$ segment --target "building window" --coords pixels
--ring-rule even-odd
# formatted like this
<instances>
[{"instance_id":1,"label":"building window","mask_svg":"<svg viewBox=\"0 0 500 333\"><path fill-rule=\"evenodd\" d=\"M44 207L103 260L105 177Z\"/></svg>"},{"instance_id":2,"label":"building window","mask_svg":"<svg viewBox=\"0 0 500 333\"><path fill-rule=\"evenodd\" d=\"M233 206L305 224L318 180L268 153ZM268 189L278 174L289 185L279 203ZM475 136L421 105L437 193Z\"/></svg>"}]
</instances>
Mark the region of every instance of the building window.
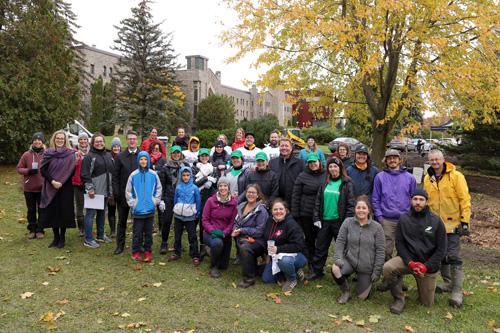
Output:
<instances>
[{"instance_id":1,"label":"building window","mask_svg":"<svg viewBox=\"0 0 500 333\"><path fill-rule=\"evenodd\" d=\"M202 70L204 70L204 59L202 58L195 58L195 69Z\"/></svg>"},{"instance_id":2,"label":"building window","mask_svg":"<svg viewBox=\"0 0 500 333\"><path fill-rule=\"evenodd\" d=\"M107 67L105 66L103 66L103 76L106 77L107 73Z\"/></svg>"},{"instance_id":3,"label":"building window","mask_svg":"<svg viewBox=\"0 0 500 333\"><path fill-rule=\"evenodd\" d=\"M248 107L248 100L244 101L246 102L246 106Z\"/></svg>"},{"instance_id":4,"label":"building window","mask_svg":"<svg viewBox=\"0 0 500 333\"><path fill-rule=\"evenodd\" d=\"M109 67L109 76L112 76L113 72L113 68L111 67Z\"/></svg>"},{"instance_id":5,"label":"building window","mask_svg":"<svg viewBox=\"0 0 500 333\"><path fill-rule=\"evenodd\" d=\"M93 74L95 73L95 68L94 64L91 64L90 67L90 73Z\"/></svg>"},{"instance_id":6,"label":"building window","mask_svg":"<svg viewBox=\"0 0 500 333\"><path fill-rule=\"evenodd\" d=\"M251 106L253 109L254 104L253 100L252 102L251 100Z\"/></svg>"}]
</instances>

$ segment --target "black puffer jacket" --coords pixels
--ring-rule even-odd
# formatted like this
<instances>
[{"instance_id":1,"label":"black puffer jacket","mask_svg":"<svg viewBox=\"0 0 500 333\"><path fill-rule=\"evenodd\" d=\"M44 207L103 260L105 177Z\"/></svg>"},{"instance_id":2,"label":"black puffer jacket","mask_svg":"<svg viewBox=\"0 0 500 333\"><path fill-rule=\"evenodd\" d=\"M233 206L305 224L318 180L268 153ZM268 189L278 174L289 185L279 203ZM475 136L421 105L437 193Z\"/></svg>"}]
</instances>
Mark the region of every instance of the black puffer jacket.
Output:
<instances>
[{"instance_id":1,"label":"black puffer jacket","mask_svg":"<svg viewBox=\"0 0 500 333\"><path fill-rule=\"evenodd\" d=\"M111 154L104 149L98 150L92 147L89 152L82 161L82 165L80 173L80 177L85 187L86 192L91 192L109 197L113 195L113 189L112 182L114 167L114 160Z\"/></svg>"},{"instance_id":2,"label":"black puffer jacket","mask_svg":"<svg viewBox=\"0 0 500 333\"><path fill-rule=\"evenodd\" d=\"M279 183L279 191L278 195L287 202L290 208L292 202L292 195L294 183L298 176L304 169L304 162L300 159L292 156L288 159L283 159L280 155L280 157L273 159L269 162L269 167L277 176Z\"/></svg>"},{"instance_id":3,"label":"black puffer jacket","mask_svg":"<svg viewBox=\"0 0 500 333\"><path fill-rule=\"evenodd\" d=\"M128 178L131 173L138 168L137 155L140 149L137 149L136 153L132 154L126 149L118 155L115 159L115 166L113 175L112 179L113 187L113 192L116 200L121 203L126 204L125 193L125 189L127 184Z\"/></svg>"},{"instance_id":4,"label":"black puffer jacket","mask_svg":"<svg viewBox=\"0 0 500 333\"><path fill-rule=\"evenodd\" d=\"M339 214L339 218L341 223L348 217L354 216L354 207L355 203L354 192L354 188L352 182L348 179L343 179L340 188L340 194L338 206ZM324 182L318 191L315 203L315 207L313 217L313 221L319 221L323 220L324 193L327 184L328 183Z\"/></svg>"},{"instance_id":5,"label":"black puffer jacket","mask_svg":"<svg viewBox=\"0 0 500 333\"><path fill-rule=\"evenodd\" d=\"M294 218L297 218L302 216L311 217L313 216L317 194L319 189L325 181L325 172L320 170L312 171L306 167L306 170L300 173L297 178L293 187L291 211Z\"/></svg>"},{"instance_id":6,"label":"black puffer jacket","mask_svg":"<svg viewBox=\"0 0 500 333\"><path fill-rule=\"evenodd\" d=\"M172 160L168 160L157 170L162 186L162 199L166 202L173 202L173 198L175 193L175 188L180 179L179 171L182 166L189 166L189 163L185 162L182 160L176 161Z\"/></svg>"},{"instance_id":7,"label":"black puffer jacket","mask_svg":"<svg viewBox=\"0 0 500 333\"><path fill-rule=\"evenodd\" d=\"M265 240L275 240L275 246L277 246L277 253L306 253L305 237L301 227L297 223L289 213L285 218L285 219L279 222L275 221L272 216L269 217L264 231L264 236Z\"/></svg>"},{"instance_id":8,"label":"black puffer jacket","mask_svg":"<svg viewBox=\"0 0 500 333\"><path fill-rule=\"evenodd\" d=\"M278 190L278 176L270 169L268 168L264 170L256 170L248 173L245 182L245 189L250 184L258 184L260 187L267 200L267 206L269 207L273 200L279 195ZM245 195L246 194L242 193L239 198L239 202L245 201Z\"/></svg>"}]
</instances>

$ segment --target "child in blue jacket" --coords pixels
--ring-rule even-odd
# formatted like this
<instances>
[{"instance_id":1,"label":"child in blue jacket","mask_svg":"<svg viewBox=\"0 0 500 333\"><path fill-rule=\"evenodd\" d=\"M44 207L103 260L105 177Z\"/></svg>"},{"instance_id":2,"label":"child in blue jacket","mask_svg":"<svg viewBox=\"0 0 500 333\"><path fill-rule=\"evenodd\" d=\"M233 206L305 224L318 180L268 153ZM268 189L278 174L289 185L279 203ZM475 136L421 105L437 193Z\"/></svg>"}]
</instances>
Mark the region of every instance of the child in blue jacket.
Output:
<instances>
[{"instance_id":1,"label":"child in blue jacket","mask_svg":"<svg viewBox=\"0 0 500 333\"><path fill-rule=\"evenodd\" d=\"M190 246L190 254L194 267L199 266L200 262L200 258L196 230L196 221L200 218L201 212L201 197L199 188L193 182L192 175L192 171L190 167L181 167L180 171L181 175L181 180L175 189L174 202L174 232L175 236L174 245L174 253L169 259L169 261L174 261L180 259L182 247L181 240L184 227L186 228L188 234L188 238Z\"/></svg>"},{"instance_id":2,"label":"child in blue jacket","mask_svg":"<svg viewBox=\"0 0 500 333\"><path fill-rule=\"evenodd\" d=\"M153 224L156 206L160 204L162 191L161 182L156 172L150 169L150 159L149 155L145 150L138 153L138 162L139 168L131 173L128 179L125 194L127 203L131 208L131 213L133 217L132 257L134 260L139 261L143 260L141 256L141 250L144 250L144 262L152 262Z\"/></svg>"}]
</instances>

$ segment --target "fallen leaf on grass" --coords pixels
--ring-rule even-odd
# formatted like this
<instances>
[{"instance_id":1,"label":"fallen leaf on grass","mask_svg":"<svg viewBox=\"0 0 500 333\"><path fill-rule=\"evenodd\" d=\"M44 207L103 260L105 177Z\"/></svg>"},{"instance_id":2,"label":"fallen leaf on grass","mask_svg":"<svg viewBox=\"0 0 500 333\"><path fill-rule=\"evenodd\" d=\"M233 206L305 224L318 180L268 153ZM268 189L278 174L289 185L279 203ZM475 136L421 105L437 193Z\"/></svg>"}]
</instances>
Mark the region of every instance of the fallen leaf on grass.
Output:
<instances>
[{"instance_id":1,"label":"fallen leaf on grass","mask_svg":"<svg viewBox=\"0 0 500 333\"><path fill-rule=\"evenodd\" d=\"M148 298L142 297L137 300L138 302L142 302L146 300Z\"/></svg>"},{"instance_id":2,"label":"fallen leaf on grass","mask_svg":"<svg viewBox=\"0 0 500 333\"><path fill-rule=\"evenodd\" d=\"M163 284L160 282L156 282L158 283L153 283L153 286L158 288L159 287Z\"/></svg>"},{"instance_id":3,"label":"fallen leaf on grass","mask_svg":"<svg viewBox=\"0 0 500 333\"><path fill-rule=\"evenodd\" d=\"M60 267L52 266L47 266L47 268L46 268L49 273L49 275L54 275L59 272L60 272L61 268Z\"/></svg>"},{"instance_id":4,"label":"fallen leaf on grass","mask_svg":"<svg viewBox=\"0 0 500 333\"><path fill-rule=\"evenodd\" d=\"M142 269L142 268L141 264L136 264L133 266L133 270L136 271L141 271Z\"/></svg>"},{"instance_id":5,"label":"fallen leaf on grass","mask_svg":"<svg viewBox=\"0 0 500 333\"><path fill-rule=\"evenodd\" d=\"M61 310L57 312L54 318L54 320L56 320L65 315L65 312Z\"/></svg>"},{"instance_id":6,"label":"fallen leaf on grass","mask_svg":"<svg viewBox=\"0 0 500 333\"><path fill-rule=\"evenodd\" d=\"M27 219L23 217L21 218L19 218L18 221L19 224L25 224L27 223Z\"/></svg>"},{"instance_id":7,"label":"fallen leaf on grass","mask_svg":"<svg viewBox=\"0 0 500 333\"><path fill-rule=\"evenodd\" d=\"M409 325L405 325L405 332L414 333L416 332L414 328L413 327Z\"/></svg>"},{"instance_id":8,"label":"fallen leaf on grass","mask_svg":"<svg viewBox=\"0 0 500 333\"><path fill-rule=\"evenodd\" d=\"M136 323L130 323L125 327L130 328L138 328L142 327L146 325L146 323L142 322L138 322Z\"/></svg>"},{"instance_id":9,"label":"fallen leaf on grass","mask_svg":"<svg viewBox=\"0 0 500 333\"><path fill-rule=\"evenodd\" d=\"M119 312L116 312L112 313L112 316L119 316L120 315Z\"/></svg>"},{"instance_id":10,"label":"fallen leaf on grass","mask_svg":"<svg viewBox=\"0 0 500 333\"><path fill-rule=\"evenodd\" d=\"M488 327L493 328L496 326L496 320L490 320L487 322L488 326Z\"/></svg>"},{"instance_id":11,"label":"fallen leaf on grass","mask_svg":"<svg viewBox=\"0 0 500 333\"><path fill-rule=\"evenodd\" d=\"M318 333L330 333L327 331L321 331Z\"/></svg>"},{"instance_id":12,"label":"fallen leaf on grass","mask_svg":"<svg viewBox=\"0 0 500 333\"><path fill-rule=\"evenodd\" d=\"M365 326L365 322L362 318L361 320L359 320L355 322L356 326L360 326L361 327Z\"/></svg>"},{"instance_id":13,"label":"fallen leaf on grass","mask_svg":"<svg viewBox=\"0 0 500 333\"><path fill-rule=\"evenodd\" d=\"M328 317L336 319L337 317L337 316L332 314L328 314Z\"/></svg>"},{"instance_id":14,"label":"fallen leaf on grass","mask_svg":"<svg viewBox=\"0 0 500 333\"><path fill-rule=\"evenodd\" d=\"M371 323L378 323L380 319L380 316L378 315L370 315L368 321Z\"/></svg>"},{"instance_id":15,"label":"fallen leaf on grass","mask_svg":"<svg viewBox=\"0 0 500 333\"><path fill-rule=\"evenodd\" d=\"M342 321L352 322L353 321L351 317L352 316L347 315L346 316L342 316Z\"/></svg>"},{"instance_id":16,"label":"fallen leaf on grass","mask_svg":"<svg viewBox=\"0 0 500 333\"><path fill-rule=\"evenodd\" d=\"M467 297L468 296L470 296L474 294L474 293L473 291L463 290L463 295Z\"/></svg>"},{"instance_id":17,"label":"fallen leaf on grass","mask_svg":"<svg viewBox=\"0 0 500 333\"><path fill-rule=\"evenodd\" d=\"M451 320L453 319L453 315L449 312L447 312L447 314L445 316L446 319Z\"/></svg>"},{"instance_id":18,"label":"fallen leaf on grass","mask_svg":"<svg viewBox=\"0 0 500 333\"><path fill-rule=\"evenodd\" d=\"M99 318L97 321L98 324L102 324L104 321L103 320Z\"/></svg>"},{"instance_id":19,"label":"fallen leaf on grass","mask_svg":"<svg viewBox=\"0 0 500 333\"><path fill-rule=\"evenodd\" d=\"M487 290L492 293L496 293L497 292L497 288L493 287L488 287Z\"/></svg>"},{"instance_id":20,"label":"fallen leaf on grass","mask_svg":"<svg viewBox=\"0 0 500 333\"><path fill-rule=\"evenodd\" d=\"M158 265L163 266L167 265L166 264L165 262L159 262Z\"/></svg>"},{"instance_id":21,"label":"fallen leaf on grass","mask_svg":"<svg viewBox=\"0 0 500 333\"><path fill-rule=\"evenodd\" d=\"M239 307L240 309L240 305L238 304L237 303L234 307L238 309Z\"/></svg>"},{"instance_id":22,"label":"fallen leaf on grass","mask_svg":"<svg viewBox=\"0 0 500 333\"><path fill-rule=\"evenodd\" d=\"M324 287L321 285L316 285L316 289L317 287L318 289Z\"/></svg>"},{"instance_id":23,"label":"fallen leaf on grass","mask_svg":"<svg viewBox=\"0 0 500 333\"><path fill-rule=\"evenodd\" d=\"M236 283L232 282L231 285L232 287L236 289L237 287Z\"/></svg>"},{"instance_id":24,"label":"fallen leaf on grass","mask_svg":"<svg viewBox=\"0 0 500 333\"><path fill-rule=\"evenodd\" d=\"M47 286L49 285L49 282L46 281L42 283L42 285Z\"/></svg>"},{"instance_id":25,"label":"fallen leaf on grass","mask_svg":"<svg viewBox=\"0 0 500 333\"><path fill-rule=\"evenodd\" d=\"M20 297L23 299L31 298L34 294L33 292L25 292L21 294L20 293Z\"/></svg>"},{"instance_id":26,"label":"fallen leaf on grass","mask_svg":"<svg viewBox=\"0 0 500 333\"><path fill-rule=\"evenodd\" d=\"M193 329L186 331L186 333L193 333L196 331Z\"/></svg>"},{"instance_id":27,"label":"fallen leaf on grass","mask_svg":"<svg viewBox=\"0 0 500 333\"><path fill-rule=\"evenodd\" d=\"M104 291L105 289L105 287L101 287L96 290L100 291Z\"/></svg>"},{"instance_id":28,"label":"fallen leaf on grass","mask_svg":"<svg viewBox=\"0 0 500 333\"><path fill-rule=\"evenodd\" d=\"M128 313L123 313L122 312L121 317L126 318L126 317L130 317L130 314Z\"/></svg>"},{"instance_id":29,"label":"fallen leaf on grass","mask_svg":"<svg viewBox=\"0 0 500 333\"><path fill-rule=\"evenodd\" d=\"M260 331L259 329L259 333L269 333L269 331L266 331L261 329Z\"/></svg>"},{"instance_id":30,"label":"fallen leaf on grass","mask_svg":"<svg viewBox=\"0 0 500 333\"><path fill-rule=\"evenodd\" d=\"M266 293L266 298L273 301L277 304L282 304L281 298L275 293L268 293L267 295Z\"/></svg>"},{"instance_id":31,"label":"fallen leaf on grass","mask_svg":"<svg viewBox=\"0 0 500 333\"><path fill-rule=\"evenodd\" d=\"M60 299L62 300L58 300L54 303L61 305L64 305L69 303L70 301L67 299Z\"/></svg>"},{"instance_id":32,"label":"fallen leaf on grass","mask_svg":"<svg viewBox=\"0 0 500 333\"><path fill-rule=\"evenodd\" d=\"M336 325L339 326L341 325L343 321L339 319L335 321Z\"/></svg>"},{"instance_id":33,"label":"fallen leaf on grass","mask_svg":"<svg viewBox=\"0 0 500 333\"><path fill-rule=\"evenodd\" d=\"M284 295L287 296L292 296L292 291L288 291L284 292Z\"/></svg>"},{"instance_id":34,"label":"fallen leaf on grass","mask_svg":"<svg viewBox=\"0 0 500 333\"><path fill-rule=\"evenodd\" d=\"M57 260L64 260L68 258L64 256L63 256L58 256L54 258Z\"/></svg>"}]
</instances>

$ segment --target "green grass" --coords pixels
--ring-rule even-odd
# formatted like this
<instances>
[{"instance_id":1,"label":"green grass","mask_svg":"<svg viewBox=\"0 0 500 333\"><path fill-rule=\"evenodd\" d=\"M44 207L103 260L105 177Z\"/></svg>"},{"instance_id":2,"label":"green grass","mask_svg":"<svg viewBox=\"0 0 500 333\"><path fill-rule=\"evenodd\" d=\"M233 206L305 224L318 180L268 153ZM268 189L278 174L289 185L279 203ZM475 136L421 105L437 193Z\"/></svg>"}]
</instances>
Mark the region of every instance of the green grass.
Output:
<instances>
[{"instance_id":1,"label":"green grass","mask_svg":"<svg viewBox=\"0 0 500 333\"><path fill-rule=\"evenodd\" d=\"M493 319L499 322L500 295L487 288L500 288L491 284L500 281L499 267L490 267L472 262L465 262L466 276L465 289L474 292L472 296L466 297L463 309L455 310L447 306L447 295L437 295L435 307L429 309L419 305L416 300L415 282L410 276L405 280L412 288L408 293L407 306L403 316L389 314L388 308L391 298L389 294L376 292L366 303L354 299L346 306L337 305L335 300L341 292L326 278L317 283L298 286L291 297L282 295L278 286L258 284L246 290L234 289L232 285L240 280L240 268L233 265L217 280L207 277L208 265L206 261L198 268L192 268L187 253L187 243L184 239L184 256L180 262L168 263L166 257L157 255L159 236L154 237L155 259L153 264L141 264L141 270L135 270L129 255L113 256L114 244L107 244L96 250L85 248L75 229L69 230L66 248L59 250L47 248L51 231L46 239L28 241L26 237L26 225L17 221L25 215L25 207L17 176L13 167L0 167L0 252L2 256L0 267L0 332L44 332L50 327L39 319L46 312L63 310L66 314L55 322L57 332L115 332L126 331L145 332L148 328L154 332L159 328L166 331L228 332L366 332L366 326L376 332L403 332L405 325L410 325L418 332L493 332L486 322ZM275 304L265 298L268 293L279 293L283 304ZM120 325L143 322L147 325L138 329L120 329ZM56 275L48 275L47 266L55 266L61 269ZM368 317L373 314L381 316L379 323L368 323ZM352 316L353 323L344 321L337 325L335 321L346 315ZM19 296L27 291L35 293L31 298L23 299ZM356 326L354 322L362 319L366 322L364 328ZM57 305L56 300L69 299L69 304ZM453 317L450 321L445 317L449 311ZM159 288L152 285L158 282L162 283ZM491 281L485 285L481 280ZM121 317L126 312L130 317Z\"/></svg>"}]
</instances>

